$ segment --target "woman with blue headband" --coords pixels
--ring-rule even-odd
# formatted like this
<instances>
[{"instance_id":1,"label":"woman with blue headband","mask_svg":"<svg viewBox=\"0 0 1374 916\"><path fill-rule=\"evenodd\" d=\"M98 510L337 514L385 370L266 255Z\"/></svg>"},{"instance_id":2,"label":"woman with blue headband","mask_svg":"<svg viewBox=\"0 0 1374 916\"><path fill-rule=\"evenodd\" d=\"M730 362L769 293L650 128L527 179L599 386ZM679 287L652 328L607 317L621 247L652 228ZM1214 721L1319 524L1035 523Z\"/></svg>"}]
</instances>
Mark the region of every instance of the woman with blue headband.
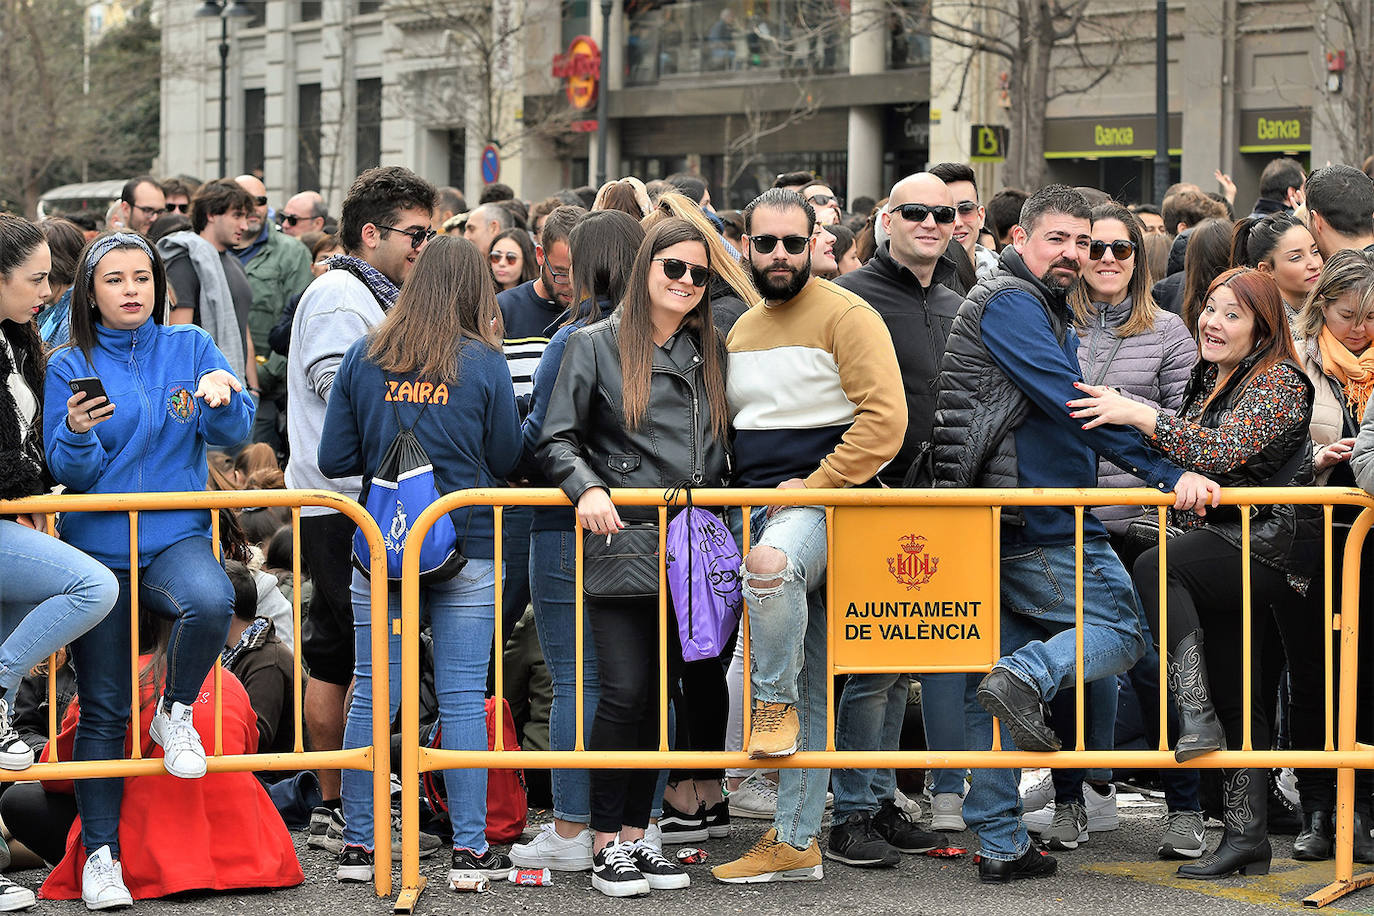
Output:
<instances>
[{"instance_id":1,"label":"woman with blue headband","mask_svg":"<svg viewBox=\"0 0 1374 916\"><path fill-rule=\"evenodd\" d=\"M72 297L71 342L53 353L46 371L43 437L52 476L73 493L179 492L205 490L207 443L236 443L248 438L254 406L208 333L193 325L163 326L152 319L165 308L167 284L161 258L140 235L113 232L90 241L81 258ZM213 549L208 509L141 512L136 550L131 552L129 518L120 512L66 513L58 526L63 540L85 551L113 570L120 586L114 612L73 644L82 712L75 740L75 760L117 759L123 756L131 702L130 629L131 559L137 559L140 606L172 621L164 686L148 731L153 741L164 749L164 769L177 778L198 778L206 772L205 753L192 719L202 684L223 647L232 614L234 592ZM118 777L78 780L75 788L87 860L82 875L84 900L91 909L131 904L119 867L119 821L123 782ZM103 393L91 392L97 378Z\"/></svg>"}]
</instances>

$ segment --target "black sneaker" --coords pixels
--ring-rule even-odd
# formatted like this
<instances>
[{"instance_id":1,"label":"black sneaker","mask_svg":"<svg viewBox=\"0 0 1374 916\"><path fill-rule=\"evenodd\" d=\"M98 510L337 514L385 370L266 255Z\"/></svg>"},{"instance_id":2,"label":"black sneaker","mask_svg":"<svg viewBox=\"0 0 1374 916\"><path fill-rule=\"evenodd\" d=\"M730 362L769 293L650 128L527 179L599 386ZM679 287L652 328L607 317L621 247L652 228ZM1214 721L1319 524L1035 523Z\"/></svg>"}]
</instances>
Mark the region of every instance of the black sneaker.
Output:
<instances>
[{"instance_id":1,"label":"black sneaker","mask_svg":"<svg viewBox=\"0 0 1374 916\"><path fill-rule=\"evenodd\" d=\"M986 711L1006 725L1018 750L1037 752L1051 752L1061 750L1061 741L1047 723L1047 707L1039 691L1021 680L1004 667L995 666L977 687L976 698Z\"/></svg>"},{"instance_id":2,"label":"black sneaker","mask_svg":"<svg viewBox=\"0 0 1374 916\"><path fill-rule=\"evenodd\" d=\"M920 828L905 812L898 808L893 800L886 800L871 821L874 830L894 848L903 853L918 854L946 845L946 840L939 834L926 831Z\"/></svg>"},{"instance_id":3,"label":"black sneaker","mask_svg":"<svg viewBox=\"0 0 1374 916\"><path fill-rule=\"evenodd\" d=\"M705 823L709 837L714 839L725 838L730 835L730 816L728 800L723 800L714 806L707 808L705 812Z\"/></svg>"},{"instance_id":4,"label":"black sneaker","mask_svg":"<svg viewBox=\"0 0 1374 916\"><path fill-rule=\"evenodd\" d=\"M704 805L700 806L694 814L687 814L676 809L665 800L662 813L658 821L658 826L662 834L662 843L675 845L679 844L703 842L708 839L709 833L706 822L706 810Z\"/></svg>"},{"instance_id":5,"label":"black sneaker","mask_svg":"<svg viewBox=\"0 0 1374 916\"><path fill-rule=\"evenodd\" d=\"M650 885L647 879L636 867L631 845L612 842L593 856L592 883L594 888L606 896L617 897L643 896L650 893Z\"/></svg>"},{"instance_id":6,"label":"black sneaker","mask_svg":"<svg viewBox=\"0 0 1374 916\"><path fill-rule=\"evenodd\" d=\"M1044 878L1053 875L1057 868L1057 860L1042 850L1033 840L1027 851L1019 859L1009 861L993 860L980 856L976 857L980 880L984 883L1009 883L1015 880Z\"/></svg>"},{"instance_id":7,"label":"black sneaker","mask_svg":"<svg viewBox=\"0 0 1374 916\"><path fill-rule=\"evenodd\" d=\"M457 880L480 878L484 877L490 880L506 877L513 865L508 855L500 853L489 847L483 855L479 856L467 849L454 849L452 853L451 866L448 878L450 885Z\"/></svg>"},{"instance_id":8,"label":"black sneaker","mask_svg":"<svg viewBox=\"0 0 1374 916\"><path fill-rule=\"evenodd\" d=\"M679 864L664 857L660 851L642 839L633 844L630 852L634 865L647 881L650 889L655 890L688 888L690 881L689 875Z\"/></svg>"},{"instance_id":9,"label":"black sneaker","mask_svg":"<svg viewBox=\"0 0 1374 916\"><path fill-rule=\"evenodd\" d=\"M867 813L850 814L843 823L832 823L824 857L855 867L892 867L898 864L901 855L886 839L875 830L870 817Z\"/></svg>"},{"instance_id":10,"label":"black sneaker","mask_svg":"<svg viewBox=\"0 0 1374 916\"><path fill-rule=\"evenodd\" d=\"M359 846L344 846L339 855L336 879L342 882L355 882L364 883L372 881L374 875L373 854Z\"/></svg>"}]
</instances>

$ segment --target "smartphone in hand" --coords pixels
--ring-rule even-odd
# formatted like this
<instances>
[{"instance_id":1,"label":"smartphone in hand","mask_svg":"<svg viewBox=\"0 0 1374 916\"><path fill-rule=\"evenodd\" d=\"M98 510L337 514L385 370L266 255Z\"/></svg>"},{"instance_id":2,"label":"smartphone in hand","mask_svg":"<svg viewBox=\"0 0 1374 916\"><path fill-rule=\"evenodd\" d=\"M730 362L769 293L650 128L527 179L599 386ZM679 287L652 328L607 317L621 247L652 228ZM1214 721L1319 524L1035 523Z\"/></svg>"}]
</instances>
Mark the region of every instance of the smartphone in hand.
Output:
<instances>
[{"instance_id":1,"label":"smartphone in hand","mask_svg":"<svg viewBox=\"0 0 1374 916\"><path fill-rule=\"evenodd\" d=\"M94 376L71 379L69 383L71 389L74 394L79 393L83 395L86 403L88 403L97 398L105 398L108 405L108 397L100 379ZM86 415L90 415L89 408Z\"/></svg>"}]
</instances>

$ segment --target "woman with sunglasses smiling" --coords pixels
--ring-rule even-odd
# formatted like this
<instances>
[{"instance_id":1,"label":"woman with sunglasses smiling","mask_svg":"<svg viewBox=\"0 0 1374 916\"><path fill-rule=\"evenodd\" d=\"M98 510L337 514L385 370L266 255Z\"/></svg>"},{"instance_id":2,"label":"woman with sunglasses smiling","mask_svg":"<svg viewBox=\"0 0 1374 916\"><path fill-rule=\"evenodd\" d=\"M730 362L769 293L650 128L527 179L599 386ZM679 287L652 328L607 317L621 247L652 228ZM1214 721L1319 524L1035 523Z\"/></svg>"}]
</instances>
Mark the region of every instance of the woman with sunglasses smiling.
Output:
<instances>
[{"instance_id":1,"label":"woman with sunglasses smiling","mask_svg":"<svg viewBox=\"0 0 1374 916\"><path fill-rule=\"evenodd\" d=\"M533 242L525 229L513 228L502 232L493 239L489 255L490 267L498 294L534 279L537 274L537 266Z\"/></svg>"},{"instance_id":2,"label":"woman with sunglasses smiling","mask_svg":"<svg viewBox=\"0 0 1374 916\"><path fill-rule=\"evenodd\" d=\"M624 300L613 316L570 335L543 427L538 456L548 477L566 492L588 537L615 539L629 523L653 523L658 514L651 507L617 508L609 496L610 487L644 487L662 490L686 481L695 486L722 486L728 470L728 415L725 393L725 346L714 327L707 287L712 272L706 235L693 223L673 217L655 224L637 253ZM589 598L585 604L596 647L601 691L587 746L592 750L653 749L658 735L658 597ZM658 775L656 770L594 771L591 776L590 807L593 838L593 887L610 897L636 896L658 889L687 887L688 874L645 841Z\"/></svg>"},{"instance_id":3,"label":"woman with sunglasses smiling","mask_svg":"<svg viewBox=\"0 0 1374 916\"><path fill-rule=\"evenodd\" d=\"M1144 249L1144 230L1137 217L1119 203L1107 202L1093 208L1090 245L1079 283L1068 296L1079 341L1077 355L1084 379L1094 385L1105 385L1146 407L1172 414L1179 408L1197 354L1194 340L1180 317L1157 306L1150 292L1150 271ZM1051 850L1074 849L1093 832L1114 829L1117 819L1116 802L1109 771L1053 770L1054 806L1028 813L1026 823ZM1193 770L1170 770L1164 776L1169 819L1157 850L1164 858L1199 857L1204 851L1197 776ZM1118 689L1115 677L1094 681L1088 688L1087 746L1091 749L1113 749ZM1141 506L1106 506L1093 509L1107 529L1112 546L1129 569L1140 549L1127 542L1126 532L1132 521L1144 514ZM1149 651L1130 672L1141 701L1147 735L1158 729L1158 657ZM1064 691L1053 701L1054 723L1061 740L1072 742L1075 717L1073 691ZM1122 488L1147 486L1140 478L1104 459L1098 459L1098 486Z\"/></svg>"}]
</instances>

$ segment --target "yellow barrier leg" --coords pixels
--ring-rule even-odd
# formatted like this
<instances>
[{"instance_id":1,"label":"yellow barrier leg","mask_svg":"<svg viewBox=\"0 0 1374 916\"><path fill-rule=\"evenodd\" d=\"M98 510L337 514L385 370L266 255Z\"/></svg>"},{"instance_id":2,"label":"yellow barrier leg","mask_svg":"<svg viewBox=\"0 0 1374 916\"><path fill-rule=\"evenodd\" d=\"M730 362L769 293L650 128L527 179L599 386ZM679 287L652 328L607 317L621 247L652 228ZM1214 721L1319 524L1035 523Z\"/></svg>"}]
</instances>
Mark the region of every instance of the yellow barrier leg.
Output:
<instances>
[{"instance_id":1,"label":"yellow barrier leg","mask_svg":"<svg viewBox=\"0 0 1374 916\"><path fill-rule=\"evenodd\" d=\"M402 588L401 647L402 682L401 695L402 768L402 851L401 884L394 906L395 913L413 913L426 880L419 872L419 670L420 666L419 619L418 551L407 552L404 562ZM378 761L377 772L381 774L385 771Z\"/></svg>"}]
</instances>

